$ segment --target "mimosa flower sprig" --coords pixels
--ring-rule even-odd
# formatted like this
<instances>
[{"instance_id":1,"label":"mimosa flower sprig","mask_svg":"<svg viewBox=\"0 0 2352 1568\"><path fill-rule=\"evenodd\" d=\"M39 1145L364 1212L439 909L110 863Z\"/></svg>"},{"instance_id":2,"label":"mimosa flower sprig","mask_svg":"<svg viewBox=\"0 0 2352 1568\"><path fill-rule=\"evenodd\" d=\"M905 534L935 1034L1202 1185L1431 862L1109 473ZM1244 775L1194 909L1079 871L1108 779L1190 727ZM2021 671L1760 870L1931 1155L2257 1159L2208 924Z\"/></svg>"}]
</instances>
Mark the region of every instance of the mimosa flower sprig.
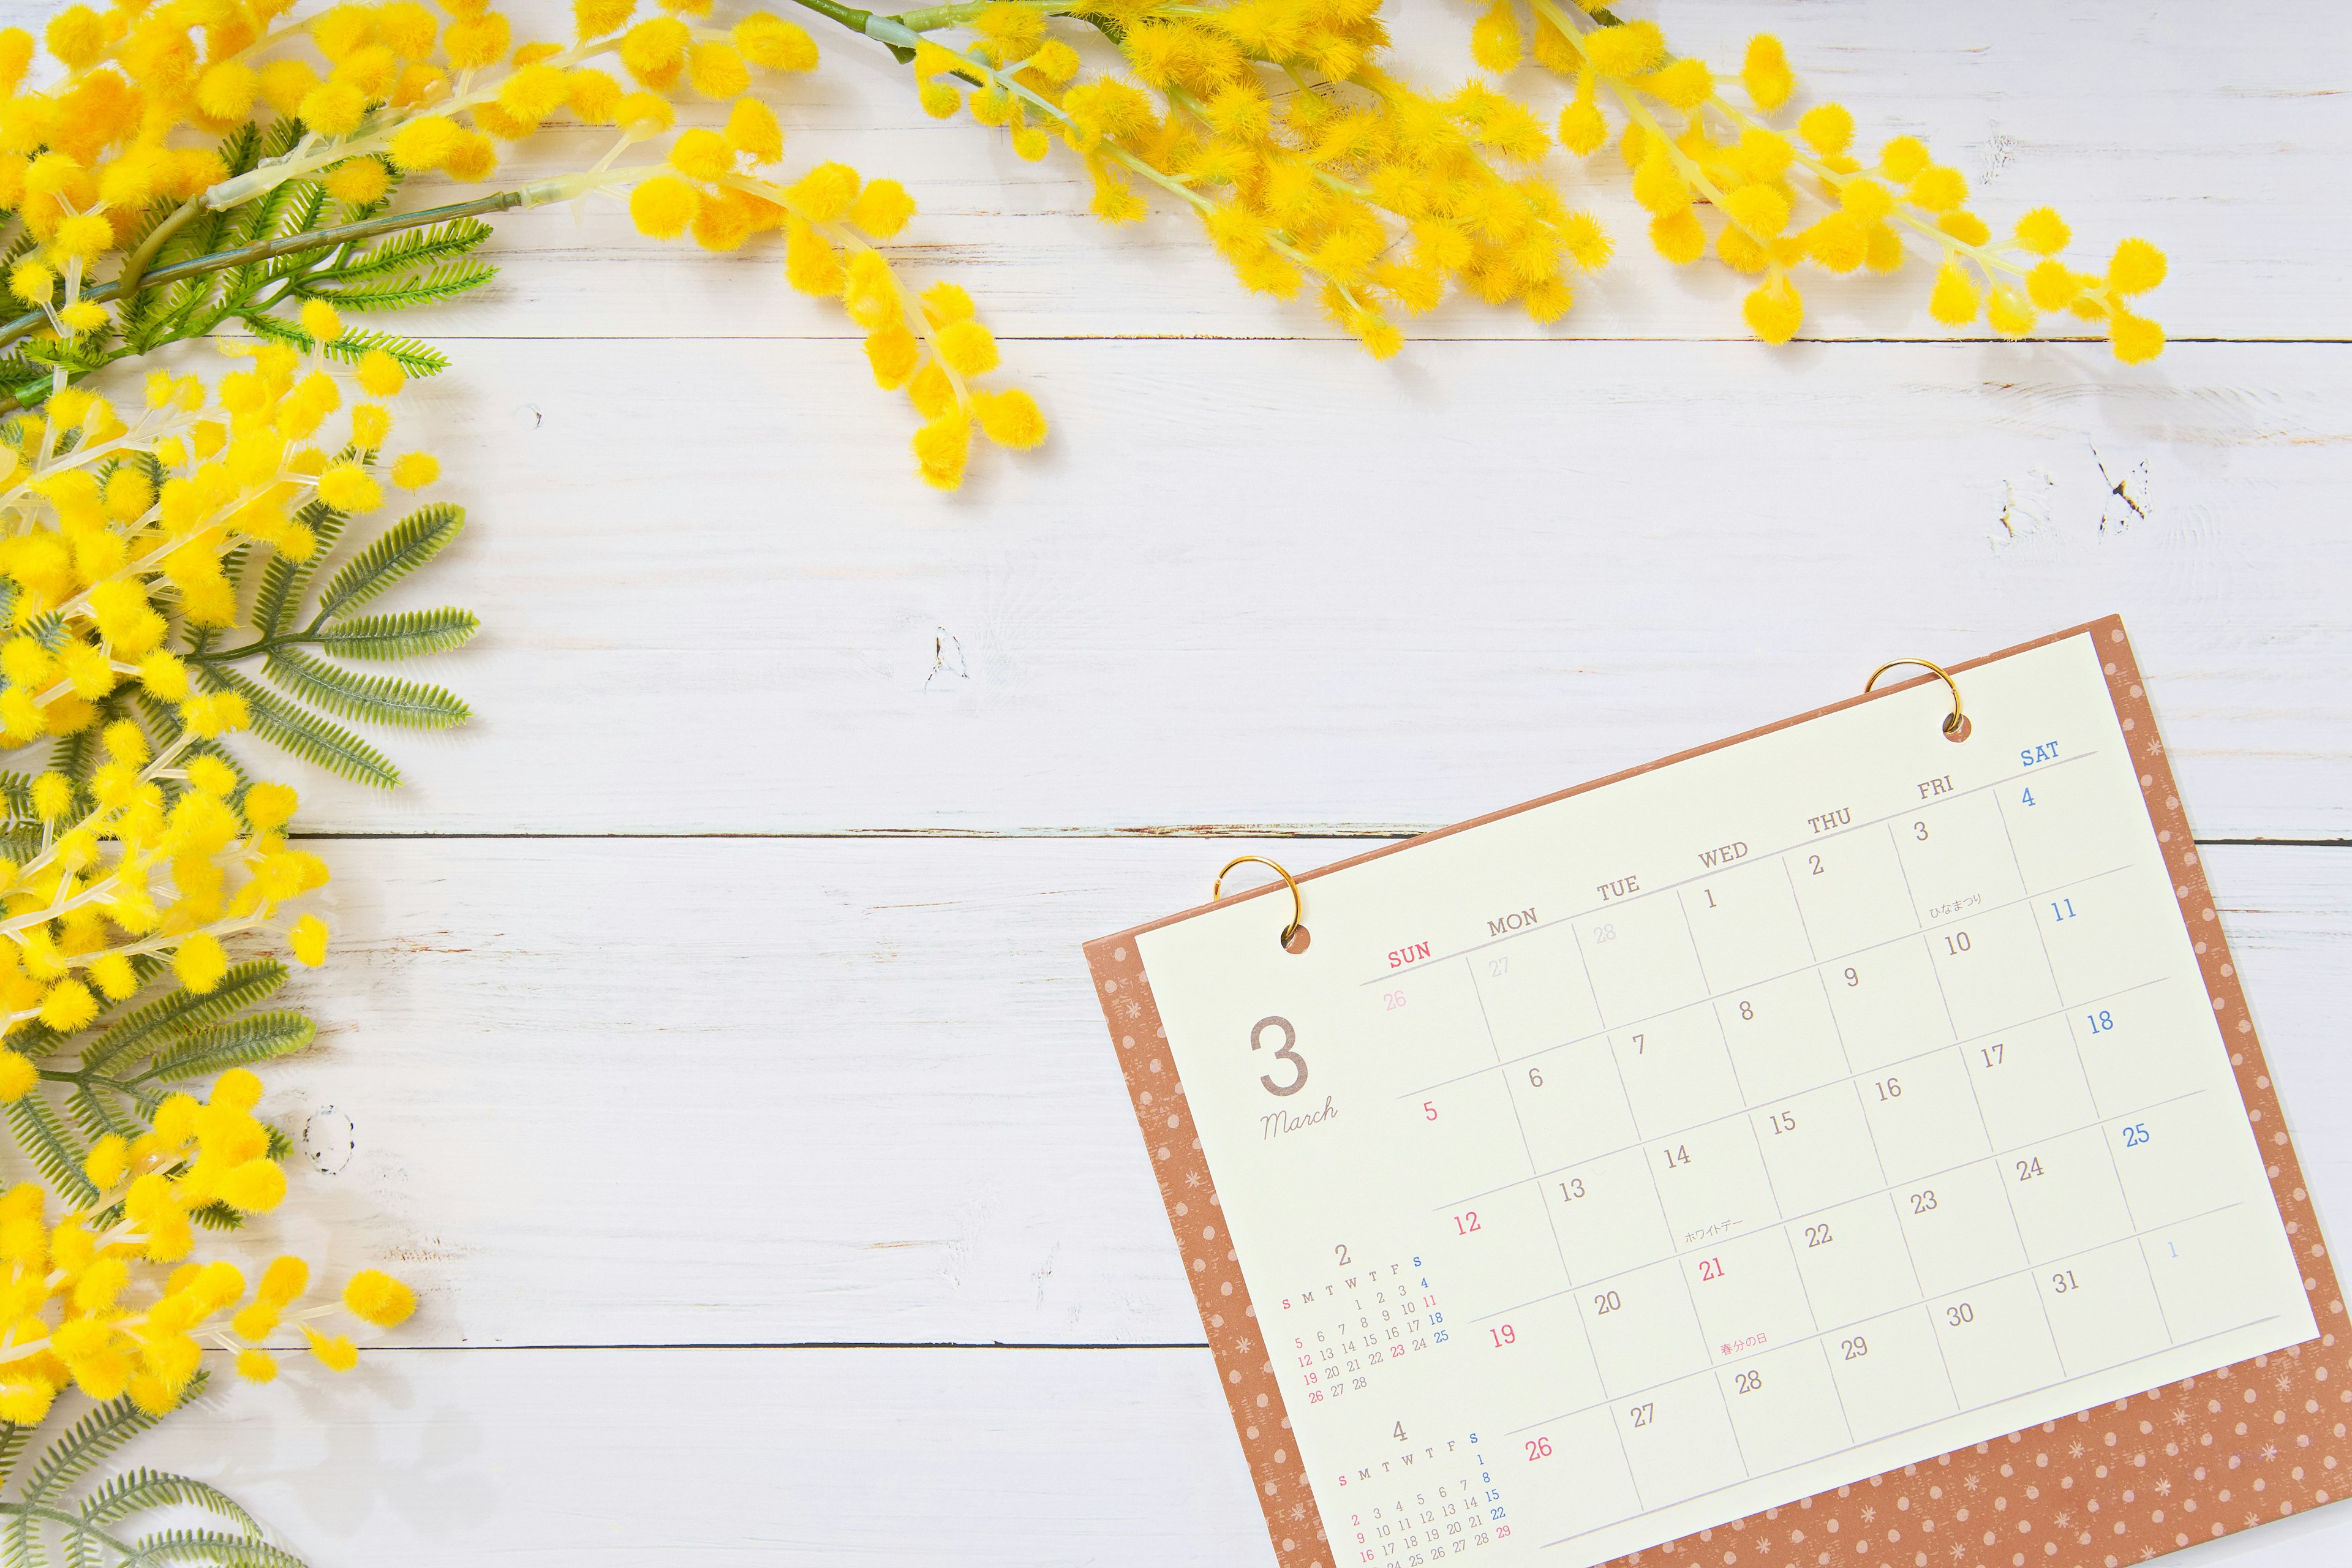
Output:
<instances>
[{"instance_id":1,"label":"mimosa flower sprig","mask_svg":"<svg viewBox=\"0 0 2352 1568\"><path fill-rule=\"evenodd\" d=\"M438 475L429 452L387 452L403 370L382 348L352 349L336 310L314 300L299 310L292 343L224 344L244 363L209 392L194 374L151 374L134 417L84 386L63 387L0 432L0 745L47 765L0 779L0 1100L18 1147L45 1179L0 1194L0 1423L37 1424L67 1386L133 1413L169 1411L194 1386L205 1346L229 1351L241 1375L266 1383L279 1372L265 1341L297 1329L324 1366L349 1370L357 1348L327 1317L392 1326L414 1310L408 1288L373 1269L355 1275L336 1306L300 1307L309 1272L296 1258L274 1263L252 1293L227 1262L192 1262L196 1227L233 1227L284 1201L289 1141L254 1115L263 1090L250 1068L307 1046L315 1029L299 1013L256 1010L286 979L282 962L238 954L262 943L312 966L325 962L328 927L302 903L329 879L324 862L287 839L295 791L248 777L221 741L247 728L369 783L397 777L371 747L303 704L393 723L446 724L465 717L464 704L436 688L352 673L328 658L388 659L462 645L476 625L462 610L354 614L454 538L462 521L453 507L424 507L346 559L299 616L349 519L383 507L383 481L418 489ZM0 1505L11 1533L52 1518ZM213 1078L202 1103L173 1086ZM256 659L274 691L235 668Z\"/></svg>"},{"instance_id":2,"label":"mimosa flower sprig","mask_svg":"<svg viewBox=\"0 0 2352 1568\"><path fill-rule=\"evenodd\" d=\"M1374 62L1388 43L1376 0L1242 0L1217 6L1123 0L1082 7L1054 0L993 0L884 16L821 0L798 3L890 47L911 68L925 110L941 119L966 110L981 123L1007 130L1018 155L1038 161L1059 143L1083 159L1096 187L1091 211L1112 225L1137 222L1148 212L1132 182L1158 188L1192 210L1245 288L1286 299L1313 283L1328 317L1382 359L1402 342L1390 310L1428 311L1458 285L1493 304L1517 302L1538 321L1557 321L1572 305L1574 277L1605 264L1611 247L1602 226L1533 169L1550 145L1533 111L1476 79L1442 100L1418 91ZM1076 50L1047 29L1061 17L1086 22L1118 47L1135 81L1082 74ZM959 50L927 37L949 29L975 35Z\"/></svg>"},{"instance_id":3,"label":"mimosa flower sprig","mask_svg":"<svg viewBox=\"0 0 2352 1568\"><path fill-rule=\"evenodd\" d=\"M16 91L32 50L25 36L0 34L0 75L13 89L0 116L0 202L22 220L15 291L37 310L0 337L33 339L19 353L15 402L38 401L43 366L74 376L233 320L281 341L306 342L273 307L320 300L351 310L383 310L446 300L488 279L489 268L458 258L488 233L472 213L623 193L651 176L661 182L632 206L647 230L730 249L765 229L785 228L794 285L840 296L867 332L877 379L907 389L927 423L915 442L920 472L943 489L961 481L973 424L1007 447L1036 446L1045 424L1026 394L971 388L996 356L960 290L939 291L930 310L919 310L877 248L914 211L902 188L829 163L787 188L753 173L781 156L782 134L772 109L747 94L754 69L788 74L814 68L817 51L803 28L760 11L721 27L664 15L629 26L631 4L583 0L576 44L514 43L509 21L480 0L451 0L448 21L415 0L342 5L296 22L278 0L175 0L161 6L68 11L51 23L47 40L66 78L46 92ZM428 171L474 184L496 174L499 143L530 137L556 114L618 129L618 142L594 166L407 218L384 211L402 180ZM686 132L683 163L615 168L621 152L674 129L670 92L736 100L726 132ZM329 351L392 353L412 374L439 370L440 356L408 340L346 333ZM163 148L177 127L217 134L265 105L286 117L266 135L247 122L213 153ZM70 149L55 142L66 114L111 110ZM92 287L98 263L120 257L112 281ZM420 237L392 231L429 221L437 226ZM331 205L345 221L320 229ZM821 251L849 258L827 270Z\"/></svg>"},{"instance_id":4,"label":"mimosa flower sprig","mask_svg":"<svg viewBox=\"0 0 2352 1568\"><path fill-rule=\"evenodd\" d=\"M320 555L337 543L349 519L385 506L384 480L413 490L434 483L440 467L431 453L413 450L378 463L394 424L389 403L408 379L388 350L355 345L333 307L312 300L285 330L303 343L225 344L250 366L222 377L215 403L194 375L151 374L135 425L81 386L53 393L42 410L0 430L0 604L14 634L0 645L0 742L19 747L55 735L78 745L127 712L134 689L147 711L201 742L245 727L318 764L381 787L397 783L397 772L375 749L320 712L411 728L462 723L466 705L440 689L355 673L320 656L382 661L462 646L478 623L453 607L379 617L353 613L440 551L463 530L457 508L427 504L402 519L336 572L308 626L297 624ZM249 607L253 637L223 645ZM235 668L256 660L273 691ZM338 348L359 362L346 374Z\"/></svg>"},{"instance_id":5,"label":"mimosa flower sprig","mask_svg":"<svg viewBox=\"0 0 2352 1568\"><path fill-rule=\"evenodd\" d=\"M1790 132L1765 119L1787 105L1798 88L1780 40L1767 34L1750 39L1737 81L1753 109L1734 102L1702 59L1672 54L1654 22L1621 20L1606 8L1578 9L1553 0L1528 0L1536 61L1576 83L1558 126L1560 142L1580 156L1595 153L1611 135L1600 101L1604 93L1623 116L1619 148L1637 201L1653 215L1649 236L1659 253L1678 266L1697 261L1711 246L1701 205L1718 215L1711 248L1734 269L1761 278L1742 305L1748 326L1765 342L1786 342L1801 324L1804 306L1792 272L1802 262L1834 274L1897 270L1915 248L1937 263L1928 308L1937 322L1959 328L1981 320L2006 338L2032 335L2040 312L2063 311L2103 327L2119 361L2140 363L2162 352L2162 328L2132 309L2133 299L2164 280L2167 258L2145 238L2121 240L2102 274L2076 271L2059 258L2073 237L2063 219L2046 205L2023 214L2002 241L1966 205L1969 185L1958 170L1934 163L1926 143L1907 134L1888 140L1868 164L1852 153L1855 122L1845 107L1826 101L1804 110ZM1495 0L1473 29L1479 61L1498 73L1517 66L1526 41L1516 0Z\"/></svg>"}]
</instances>

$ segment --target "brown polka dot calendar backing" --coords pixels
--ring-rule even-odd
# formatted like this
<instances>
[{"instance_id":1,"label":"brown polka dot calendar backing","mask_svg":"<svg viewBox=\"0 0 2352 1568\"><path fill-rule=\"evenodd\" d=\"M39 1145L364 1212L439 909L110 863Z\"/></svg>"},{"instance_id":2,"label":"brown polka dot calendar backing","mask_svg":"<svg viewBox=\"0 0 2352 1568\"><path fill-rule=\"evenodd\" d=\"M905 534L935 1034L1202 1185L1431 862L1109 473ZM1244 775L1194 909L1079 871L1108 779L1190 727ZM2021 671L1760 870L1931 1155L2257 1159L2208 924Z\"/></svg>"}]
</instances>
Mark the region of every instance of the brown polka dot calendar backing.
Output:
<instances>
[{"instance_id":1,"label":"brown polka dot calendar backing","mask_svg":"<svg viewBox=\"0 0 2352 1568\"><path fill-rule=\"evenodd\" d=\"M2071 637L2094 637L2117 717L2139 763L2139 781L2267 1171L2321 1333L2317 1339L1764 1511L1620 1560L1774 1568L2119 1568L2333 1501L2352 1483L2352 1355L2343 1342L2345 1306L2131 648L2119 618L2112 616L1951 668L1955 675ZM1086 945L1093 979L1282 1568L1336 1568L1234 1250L1223 1234L1219 1204L1135 940L1162 921ZM1937 679L1931 674L1580 787L1588 790ZM1578 793L1569 790L1298 876L1300 882ZM1289 896L1279 881L1235 898Z\"/></svg>"}]
</instances>

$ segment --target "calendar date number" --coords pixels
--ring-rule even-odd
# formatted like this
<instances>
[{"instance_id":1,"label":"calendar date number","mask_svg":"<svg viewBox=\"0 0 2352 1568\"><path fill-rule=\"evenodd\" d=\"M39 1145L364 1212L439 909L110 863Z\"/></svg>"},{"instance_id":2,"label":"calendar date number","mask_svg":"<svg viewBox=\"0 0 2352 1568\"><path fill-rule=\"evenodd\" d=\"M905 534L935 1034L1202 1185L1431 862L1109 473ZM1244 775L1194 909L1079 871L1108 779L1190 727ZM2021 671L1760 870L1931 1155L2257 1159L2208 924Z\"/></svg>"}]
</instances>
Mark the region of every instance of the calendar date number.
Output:
<instances>
[{"instance_id":1,"label":"calendar date number","mask_svg":"<svg viewBox=\"0 0 2352 1568\"><path fill-rule=\"evenodd\" d=\"M1293 1096L1305 1087L1308 1078L1308 1065L1297 1050L1297 1031L1286 1018L1270 1015L1253 1026L1249 1037L1250 1049L1254 1052L1263 1049L1266 1032L1271 1029L1280 1031L1281 1045L1274 1054L1275 1061L1288 1065L1288 1082L1278 1084L1271 1074L1262 1075L1260 1081L1268 1092L1278 1097Z\"/></svg>"}]
</instances>

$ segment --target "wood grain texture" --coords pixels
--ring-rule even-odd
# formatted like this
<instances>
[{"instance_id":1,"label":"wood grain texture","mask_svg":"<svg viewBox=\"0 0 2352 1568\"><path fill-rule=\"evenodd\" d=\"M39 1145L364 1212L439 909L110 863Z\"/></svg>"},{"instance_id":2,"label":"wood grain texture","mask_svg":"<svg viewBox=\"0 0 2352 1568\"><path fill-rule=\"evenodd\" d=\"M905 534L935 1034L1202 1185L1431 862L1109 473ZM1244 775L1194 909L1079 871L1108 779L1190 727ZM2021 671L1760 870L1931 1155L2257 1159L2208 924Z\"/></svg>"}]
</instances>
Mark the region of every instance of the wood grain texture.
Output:
<instances>
[{"instance_id":1,"label":"wood grain texture","mask_svg":"<svg viewBox=\"0 0 2352 1568\"><path fill-rule=\"evenodd\" d=\"M485 636L432 668L482 715L464 732L389 737L413 784L383 797L296 769L311 831L416 836L329 842L339 956L299 988L326 1026L320 1048L277 1075L268 1110L303 1137L296 1198L250 1244L310 1250L329 1272L388 1262L427 1291L420 1320L352 1380L223 1393L130 1456L220 1478L322 1568L436 1563L1265 1563L1264 1536L1087 986L1078 941L1195 901L1230 833L1305 865L1522 798L1833 699L1884 657L1977 653L2116 609L2128 619L2203 837L2352 838L2345 493L2352 390L2339 174L2352 147L2352 32L2321 6L1895 5L1853 0L1675 0L1669 34L1727 68L1750 30L1777 30L1814 94L1848 102L1868 135L1916 130L1971 178L1993 223L2054 201L2094 253L2134 232L2166 245L2175 273L2149 304L2179 341L2156 365L2121 371L2101 347L1951 342L1924 317L1925 271L1810 288L1807 342L1777 352L1740 340L1736 279L1650 258L1616 167L1555 168L1617 234L1622 256L1556 329L1470 305L1420 320L1400 361L1372 366L1305 307L1244 297L1176 215L1108 234L1062 163L1022 165L992 132L922 120L878 51L822 32L826 70L784 88L790 170L837 157L914 188L909 268L969 285L1057 428L1034 458L991 457L952 500L913 483L904 405L872 388L837 308L785 290L772 246L719 257L638 238L608 203L501 217L494 286L403 327L449 342L456 368L408 395L402 435L439 451L470 532L396 603L471 605ZM2324 1212L2352 1216L2352 1068L2337 1047L2352 849L2215 847L2207 858ZM2173 1559L2334 1568L2352 1544L2336 1509ZM1410 0L1391 6L1405 58L1427 81L1459 78L1468 9ZM518 175L584 165L604 136L561 131L521 152ZM521 33L566 31L561 5L527 0Z\"/></svg>"},{"instance_id":2,"label":"wood grain texture","mask_svg":"<svg viewBox=\"0 0 2352 1568\"><path fill-rule=\"evenodd\" d=\"M469 349L457 372L415 390L404 434L439 450L470 531L397 602L468 604L488 624L474 647L422 668L458 688L483 717L462 732L391 739L415 783L396 795L321 788L304 819L313 830L530 832L1118 831L1201 825L1429 826L1629 765L1843 696L1887 657L1969 657L2119 609L2141 650L2201 837L2352 837L2352 645L2339 609L2351 579L2336 500L2352 478L2352 359L2324 346L2183 345L2144 373L2109 374L2068 348L1803 344L1778 356L1736 343L1433 343L1387 368L1319 343L1034 343L1022 367L1059 426L1053 447L1027 460L990 453L964 495L943 500L906 477L904 410L860 383L855 345L528 342Z\"/></svg>"},{"instance_id":3,"label":"wood grain texture","mask_svg":"<svg viewBox=\"0 0 2352 1568\"><path fill-rule=\"evenodd\" d=\"M1150 1351L863 1351L403 1352L373 1356L351 1380L228 1392L182 1415L130 1451L136 1459L219 1479L281 1534L336 1568L551 1563L604 1568L740 1568L779 1563L975 1568L1269 1568L1274 1560L1205 1349ZM2166 1568L2338 1568L2352 1547L2352 1510L2330 1507L2171 1555ZM1643 1559L1706 1568L1792 1559L1743 1550L1740 1536L1722 1530L1697 1553ZM1880 1556L1835 1558L1880 1568Z\"/></svg>"},{"instance_id":4,"label":"wood grain texture","mask_svg":"<svg viewBox=\"0 0 2352 1568\"><path fill-rule=\"evenodd\" d=\"M1302 869L1356 852L1360 840L1212 845L1168 840L625 840L331 843L341 958L313 987L329 1023L324 1047L277 1072L265 1111L279 1119L322 1151L285 1210L288 1227L333 1223L334 1240L290 1231L341 1268L382 1261L416 1280L428 1305L401 1343L447 1346L859 1342L1191 1343L1202 1333L1077 950L1080 941L1199 902L1223 858L1260 848ZM2352 924L2352 849L2211 848L2207 861L2323 1212L2352 1216L2352 1152L2326 1131L2352 1113L2352 1066L2336 1047L2341 947Z\"/></svg>"}]
</instances>

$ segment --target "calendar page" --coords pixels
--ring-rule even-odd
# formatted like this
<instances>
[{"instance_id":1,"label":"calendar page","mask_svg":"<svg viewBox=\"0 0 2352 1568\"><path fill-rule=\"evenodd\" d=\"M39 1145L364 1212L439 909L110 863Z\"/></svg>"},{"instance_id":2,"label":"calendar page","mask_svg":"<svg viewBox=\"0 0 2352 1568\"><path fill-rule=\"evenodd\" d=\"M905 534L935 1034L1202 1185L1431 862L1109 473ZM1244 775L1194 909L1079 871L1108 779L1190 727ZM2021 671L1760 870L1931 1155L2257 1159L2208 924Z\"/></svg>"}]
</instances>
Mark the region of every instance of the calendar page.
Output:
<instances>
[{"instance_id":1,"label":"calendar page","mask_svg":"<svg viewBox=\"0 0 2352 1568\"><path fill-rule=\"evenodd\" d=\"M1273 1444L1304 1485L1267 1507L1277 1546L1297 1564L1420 1564L1454 1557L1584 1568L2315 1338L2308 1281L2272 1187L2277 1165L2241 1086L2207 977L2210 910L2175 871L2192 848L2150 818L2154 734L2117 710L2102 624L1958 672L1970 732L1947 738L1951 693L1934 679L1359 859L1304 880L1306 937L1283 945L1293 906L1282 885L1111 941L1157 1011L1154 1037L1135 1039L1107 950L1095 955L1148 1142L1189 1130L1206 1184L1163 1183L1246 1440Z\"/></svg>"}]
</instances>

